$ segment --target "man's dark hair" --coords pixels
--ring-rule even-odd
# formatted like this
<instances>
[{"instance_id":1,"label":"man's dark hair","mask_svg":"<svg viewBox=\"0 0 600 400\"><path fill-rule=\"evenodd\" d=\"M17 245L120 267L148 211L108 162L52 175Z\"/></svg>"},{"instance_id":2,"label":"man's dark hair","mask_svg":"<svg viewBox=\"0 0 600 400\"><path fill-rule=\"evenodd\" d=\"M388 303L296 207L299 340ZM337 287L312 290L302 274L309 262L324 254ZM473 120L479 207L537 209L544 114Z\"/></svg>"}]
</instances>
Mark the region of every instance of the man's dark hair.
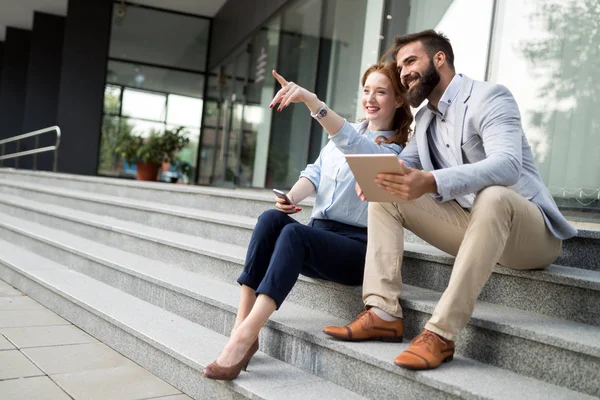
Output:
<instances>
[{"instance_id":1,"label":"man's dark hair","mask_svg":"<svg viewBox=\"0 0 600 400\"><path fill-rule=\"evenodd\" d=\"M401 48L410 43L420 41L431 59L437 52L441 51L445 53L447 62L453 70L454 68L454 53L448 37L431 29L416 33L404 35L399 35L394 38L394 44L386 54L391 54L395 61L398 52Z\"/></svg>"}]
</instances>

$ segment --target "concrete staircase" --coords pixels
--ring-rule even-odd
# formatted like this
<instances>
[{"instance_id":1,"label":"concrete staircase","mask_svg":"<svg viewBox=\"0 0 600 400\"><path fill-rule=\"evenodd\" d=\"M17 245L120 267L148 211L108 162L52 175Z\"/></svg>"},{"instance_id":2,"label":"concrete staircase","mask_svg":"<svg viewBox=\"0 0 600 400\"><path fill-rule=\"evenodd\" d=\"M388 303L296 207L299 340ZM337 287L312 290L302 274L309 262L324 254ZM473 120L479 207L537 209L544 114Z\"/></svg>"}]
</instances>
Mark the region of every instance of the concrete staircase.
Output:
<instances>
[{"instance_id":1,"label":"concrete staircase","mask_svg":"<svg viewBox=\"0 0 600 400\"><path fill-rule=\"evenodd\" d=\"M239 288L235 281L242 268L246 248L257 215L272 207L272 196L266 191L217 189L0 169L0 277L195 399L247 398L260 399L353 399L434 399L457 398L480 399L575 399L600 397L600 230L581 229L578 237L566 242L562 258L545 271L514 271L498 266L483 291L470 324L458 338L456 360L434 371L416 372L398 368L391 362L423 327L449 279L453 258L407 234L407 256L402 269L406 285L402 300L406 323L405 344L348 343L332 340L320 331L326 325L347 323L363 309L359 289L302 277L282 308L274 314L260 336L260 351L236 381L224 383L206 380L199 371L217 356L227 339L235 317ZM312 208L308 200L298 219L307 222Z\"/></svg>"}]
</instances>

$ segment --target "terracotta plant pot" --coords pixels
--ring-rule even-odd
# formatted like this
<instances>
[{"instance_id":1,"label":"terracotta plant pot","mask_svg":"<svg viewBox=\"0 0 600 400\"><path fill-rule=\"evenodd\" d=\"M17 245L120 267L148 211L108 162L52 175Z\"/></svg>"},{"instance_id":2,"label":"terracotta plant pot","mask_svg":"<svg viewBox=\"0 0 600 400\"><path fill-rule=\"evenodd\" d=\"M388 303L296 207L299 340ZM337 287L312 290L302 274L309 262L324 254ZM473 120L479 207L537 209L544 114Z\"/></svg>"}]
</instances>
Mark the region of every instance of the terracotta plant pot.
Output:
<instances>
[{"instance_id":1,"label":"terracotta plant pot","mask_svg":"<svg viewBox=\"0 0 600 400\"><path fill-rule=\"evenodd\" d=\"M147 163L139 162L136 163L137 167L137 180L148 181L156 181L157 179L160 166L152 163Z\"/></svg>"}]
</instances>

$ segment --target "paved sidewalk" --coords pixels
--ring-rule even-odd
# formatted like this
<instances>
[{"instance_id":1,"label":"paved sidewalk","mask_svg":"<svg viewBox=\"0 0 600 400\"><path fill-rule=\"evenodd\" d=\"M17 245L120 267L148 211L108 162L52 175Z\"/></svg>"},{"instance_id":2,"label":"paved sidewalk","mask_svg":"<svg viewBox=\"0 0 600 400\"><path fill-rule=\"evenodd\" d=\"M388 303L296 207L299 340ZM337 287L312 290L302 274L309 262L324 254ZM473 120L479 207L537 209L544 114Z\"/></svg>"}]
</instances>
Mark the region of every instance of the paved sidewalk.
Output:
<instances>
[{"instance_id":1,"label":"paved sidewalk","mask_svg":"<svg viewBox=\"0 0 600 400\"><path fill-rule=\"evenodd\" d=\"M110 400L139 400L143 399L182 400L190 398L156 376L97 340L11 286L0 280L0 400L67 400L71 399Z\"/></svg>"}]
</instances>

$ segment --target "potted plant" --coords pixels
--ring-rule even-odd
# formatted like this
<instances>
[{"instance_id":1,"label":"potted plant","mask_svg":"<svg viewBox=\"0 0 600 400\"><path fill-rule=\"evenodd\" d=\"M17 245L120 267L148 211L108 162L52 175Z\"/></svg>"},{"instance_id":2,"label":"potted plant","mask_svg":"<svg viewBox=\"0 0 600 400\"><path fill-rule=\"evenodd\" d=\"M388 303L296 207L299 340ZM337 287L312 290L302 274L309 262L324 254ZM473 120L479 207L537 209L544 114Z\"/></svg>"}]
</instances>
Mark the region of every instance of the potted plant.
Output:
<instances>
[{"instance_id":1,"label":"potted plant","mask_svg":"<svg viewBox=\"0 0 600 400\"><path fill-rule=\"evenodd\" d=\"M130 133L121 134L115 150L118 154L130 163L137 163L137 180L156 181L157 179L159 170L163 162L169 163L174 160L178 152L189 143L184 127L180 127L174 130L166 130L164 133L153 129L147 139Z\"/></svg>"}]
</instances>

